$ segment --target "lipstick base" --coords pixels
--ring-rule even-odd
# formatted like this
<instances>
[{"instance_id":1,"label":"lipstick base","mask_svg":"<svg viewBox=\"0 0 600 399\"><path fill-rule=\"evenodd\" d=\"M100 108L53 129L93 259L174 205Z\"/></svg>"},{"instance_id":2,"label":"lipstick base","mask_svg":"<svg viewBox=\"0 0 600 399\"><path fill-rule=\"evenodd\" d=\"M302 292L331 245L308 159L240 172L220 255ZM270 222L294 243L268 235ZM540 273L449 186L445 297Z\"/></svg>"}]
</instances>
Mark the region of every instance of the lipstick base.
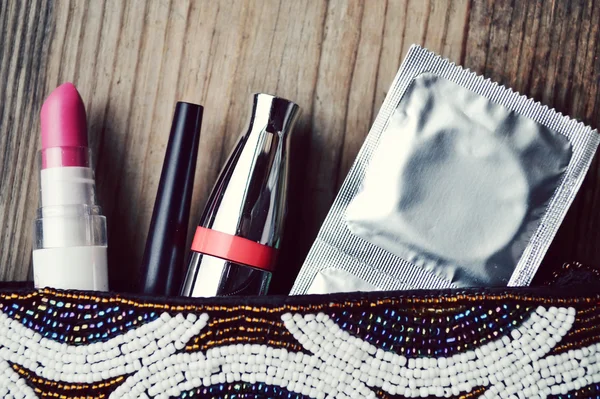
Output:
<instances>
[{"instance_id":1,"label":"lipstick base","mask_svg":"<svg viewBox=\"0 0 600 399\"><path fill-rule=\"evenodd\" d=\"M268 271L233 262L213 256L196 252L192 252L190 257L188 273L181 291L181 296L194 297L235 296L266 295L270 281L271 281L272 273Z\"/></svg>"},{"instance_id":2,"label":"lipstick base","mask_svg":"<svg viewBox=\"0 0 600 399\"><path fill-rule=\"evenodd\" d=\"M108 291L107 252L107 246L74 246L71 247L45 248L33 250L33 268L35 288L42 288L46 287L58 289L68 289L98 291Z\"/></svg>"}]
</instances>

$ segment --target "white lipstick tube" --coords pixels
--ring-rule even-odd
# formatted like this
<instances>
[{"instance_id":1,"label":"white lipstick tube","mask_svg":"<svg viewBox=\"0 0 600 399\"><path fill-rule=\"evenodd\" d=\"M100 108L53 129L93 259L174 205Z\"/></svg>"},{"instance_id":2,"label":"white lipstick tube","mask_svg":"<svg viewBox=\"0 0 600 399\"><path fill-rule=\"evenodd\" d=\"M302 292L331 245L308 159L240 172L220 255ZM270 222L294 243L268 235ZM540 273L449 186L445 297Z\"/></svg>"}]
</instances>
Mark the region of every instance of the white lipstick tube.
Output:
<instances>
[{"instance_id":1,"label":"white lipstick tube","mask_svg":"<svg viewBox=\"0 0 600 399\"><path fill-rule=\"evenodd\" d=\"M33 257L34 284L36 288L50 287L60 289L68 289L102 291L108 291L107 252L107 238L106 219L96 201L94 171L90 164L91 157L88 147L54 147L40 151L41 168L40 177L40 185L41 205L38 209L36 218ZM72 157L76 157L80 166L72 166ZM59 160L69 160L63 164ZM50 163L52 167L43 167Z\"/></svg>"}]
</instances>

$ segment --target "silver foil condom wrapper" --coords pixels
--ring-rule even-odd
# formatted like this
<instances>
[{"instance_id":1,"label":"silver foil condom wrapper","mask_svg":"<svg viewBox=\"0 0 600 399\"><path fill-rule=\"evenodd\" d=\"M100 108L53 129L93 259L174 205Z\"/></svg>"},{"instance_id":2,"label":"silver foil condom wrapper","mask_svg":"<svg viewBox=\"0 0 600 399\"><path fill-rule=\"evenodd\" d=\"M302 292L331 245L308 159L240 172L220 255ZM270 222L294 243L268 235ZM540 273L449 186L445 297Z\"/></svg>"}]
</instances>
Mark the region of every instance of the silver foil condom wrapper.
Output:
<instances>
[{"instance_id":1,"label":"silver foil condom wrapper","mask_svg":"<svg viewBox=\"0 0 600 399\"><path fill-rule=\"evenodd\" d=\"M411 47L397 74L373 125L327 216L294 284L291 294L316 294L346 291L361 291L529 285L577 192L589 167L599 143L598 132L571 118L450 62L417 45Z\"/></svg>"}]
</instances>

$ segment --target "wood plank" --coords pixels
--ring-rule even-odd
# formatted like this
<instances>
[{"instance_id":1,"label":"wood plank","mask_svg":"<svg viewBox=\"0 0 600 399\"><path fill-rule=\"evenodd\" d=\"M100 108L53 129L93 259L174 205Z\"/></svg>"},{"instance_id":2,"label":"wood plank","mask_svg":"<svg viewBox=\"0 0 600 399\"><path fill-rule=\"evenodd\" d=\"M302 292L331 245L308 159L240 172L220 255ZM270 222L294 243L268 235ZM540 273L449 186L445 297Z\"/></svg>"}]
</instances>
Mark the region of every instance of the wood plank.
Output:
<instances>
[{"instance_id":1,"label":"wood plank","mask_svg":"<svg viewBox=\"0 0 600 399\"><path fill-rule=\"evenodd\" d=\"M345 126L348 113L348 102L353 74L357 61L357 51L361 33L361 22L364 11L364 3L357 1L333 1L328 4L318 72L312 109L311 138L311 145L308 157L306 189L304 201L313 204L309 209L312 216L319 220L323 220L337 191L336 180L344 143Z\"/></svg>"},{"instance_id":2,"label":"wood plank","mask_svg":"<svg viewBox=\"0 0 600 399\"><path fill-rule=\"evenodd\" d=\"M29 277L32 240L32 232L38 193L36 154L39 124L37 116L44 94L45 76L44 72L47 64L50 40L47 32L51 29L53 18L53 4L46 2L33 0L25 2L2 2L0 16L0 31L3 44L0 48L0 92L3 96L0 106L0 213L0 281L24 280Z\"/></svg>"},{"instance_id":3,"label":"wood plank","mask_svg":"<svg viewBox=\"0 0 600 399\"><path fill-rule=\"evenodd\" d=\"M30 277L31 229L38 201L36 155L39 138L38 111L45 96L60 83L69 80L75 82L87 105L91 147L96 161L98 194L109 224L111 286L120 291L132 291L143 252L175 102L179 100L203 104L205 108L189 231L193 229L223 163L246 123L252 92L266 92L287 98L301 105L302 114L293 137L292 171L290 212L284 239L280 271L274 276L274 293L286 293L364 139L410 44L418 43L456 62L595 126L600 126L600 29L600 0L553 1L389 0L254 0L201 1L197 0L114 0L45 2L30 0L23 2L0 2L0 34L4 45L0 49L0 92L5 95L0 107L0 221L0 280L22 280ZM600 219L600 166L596 160L547 260L555 265L572 259L600 264L600 236L595 222Z\"/></svg>"},{"instance_id":4,"label":"wood plank","mask_svg":"<svg viewBox=\"0 0 600 399\"><path fill-rule=\"evenodd\" d=\"M374 103L377 79L377 65L380 59L382 44L381 37L385 22L386 2L376 2L374 6L365 7L361 23L359 42L357 48L356 60L349 86L348 107L341 152L341 163L337 175L335 188L338 190L352 165L361 146L370 128L373 118L373 108L363 105Z\"/></svg>"}]
</instances>

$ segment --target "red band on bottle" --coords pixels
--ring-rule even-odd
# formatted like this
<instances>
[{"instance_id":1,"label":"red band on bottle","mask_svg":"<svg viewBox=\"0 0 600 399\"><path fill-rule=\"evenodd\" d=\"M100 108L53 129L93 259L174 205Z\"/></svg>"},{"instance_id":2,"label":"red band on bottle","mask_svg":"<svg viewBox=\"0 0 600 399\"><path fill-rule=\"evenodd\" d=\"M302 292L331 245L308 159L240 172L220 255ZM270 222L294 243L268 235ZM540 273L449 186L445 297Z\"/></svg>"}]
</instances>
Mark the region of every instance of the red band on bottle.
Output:
<instances>
[{"instance_id":1,"label":"red band on bottle","mask_svg":"<svg viewBox=\"0 0 600 399\"><path fill-rule=\"evenodd\" d=\"M267 246L245 238L229 234L198 226L191 246L191 250L197 252L213 256L254 267L268 271L274 271L277 249Z\"/></svg>"}]
</instances>

